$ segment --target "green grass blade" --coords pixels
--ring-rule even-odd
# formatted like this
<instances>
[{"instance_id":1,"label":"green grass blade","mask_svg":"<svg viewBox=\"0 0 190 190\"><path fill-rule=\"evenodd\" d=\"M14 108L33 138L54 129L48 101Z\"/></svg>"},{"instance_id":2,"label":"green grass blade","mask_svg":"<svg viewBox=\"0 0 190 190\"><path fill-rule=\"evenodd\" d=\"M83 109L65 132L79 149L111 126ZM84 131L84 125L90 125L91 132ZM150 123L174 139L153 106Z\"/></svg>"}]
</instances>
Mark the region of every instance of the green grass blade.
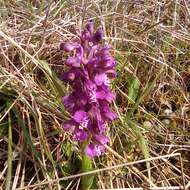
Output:
<instances>
[{"instance_id":1,"label":"green grass blade","mask_svg":"<svg viewBox=\"0 0 190 190\"><path fill-rule=\"evenodd\" d=\"M128 95L128 96L131 100L135 102L136 98L137 98L140 86L140 82L137 77L132 76L128 78L129 82Z\"/></svg>"},{"instance_id":2,"label":"green grass blade","mask_svg":"<svg viewBox=\"0 0 190 190\"><path fill-rule=\"evenodd\" d=\"M24 134L24 138L26 143L28 144L31 149L33 153L35 158L39 160L39 154L34 145L32 141L29 133L28 130L25 125L20 115L19 111L18 111L16 106L14 106L13 109L12 109L17 119L18 123L19 126L21 127Z\"/></svg>"},{"instance_id":3,"label":"green grass blade","mask_svg":"<svg viewBox=\"0 0 190 190\"><path fill-rule=\"evenodd\" d=\"M135 122L131 121L128 117L127 122L128 126L133 130L138 140L138 143L141 150L143 154L145 159L151 158L150 157L149 150L146 140L142 134L141 130L137 127ZM151 173L150 166L150 162L146 162L146 165L148 173L149 178L151 181Z\"/></svg>"},{"instance_id":4,"label":"green grass blade","mask_svg":"<svg viewBox=\"0 0 190 190\"><path fill-rule=\"evenodd\" d=\"M8 117L9 128L8 133L8 166L6 180L6 190L10 190L11 188L11 187L12 179L11 181L12 175L12 163L13 159L12 144L12 130L11 117L9 112Z\"/></svg>"},{"instance_id":5,"label":"green grass blade","mask_svg":"<svg viewBox=\"0 0 190 190\"><path fill-rule=\"evenodd\" d=\"M145 88L143 92L136 101L133 107L129 113L128 111L128 117L133 114L136 109L138 108L139 104L143 102L144 98L147 97L148 93L149 95L152 89L153 89L155 84L157 80L161 74L163 70L164 67L162 67L162 69L160 71L153 80L146 84Z\"/></svg>"},{"instance_id":6,"label":"green grass blade","mask_svg":"<svg viewBox=\"0 0 190 190\"><path fill-rule=\"evenodd\" d=\"M52 91L56 98L56 100L59 106L63 113L66 113L65 109L61 100L61 97L65 94L66 90L62 84L61 83L61 82L55 74L51 69L48 64L45 60L39 60L39 62L41 66L42 67L49 84Z\"/></svg>"}]
</instances>

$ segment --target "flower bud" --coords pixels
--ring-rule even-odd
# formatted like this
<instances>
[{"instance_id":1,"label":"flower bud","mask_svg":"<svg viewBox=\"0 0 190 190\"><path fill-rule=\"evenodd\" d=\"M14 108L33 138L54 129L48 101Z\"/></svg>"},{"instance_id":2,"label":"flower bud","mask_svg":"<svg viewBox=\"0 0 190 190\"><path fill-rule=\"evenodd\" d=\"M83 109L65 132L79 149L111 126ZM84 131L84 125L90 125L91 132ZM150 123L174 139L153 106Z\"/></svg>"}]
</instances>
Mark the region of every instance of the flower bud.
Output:
<instances>
[{"instance_id":1,"label":"flower bud","mask_svg":"<svg viewBox=\"0 0 190 190\"><path fill-rule=\"evenodd\" d=\"M100 27L96 32L93 37L93 41L96 43L100 42L102 40L103 36L103 31Z\"/></svg>"},{"instance_id":2,"label":"flower bud","mask_svg":"<svg viewBox=\"0 0 190 190\"><path fill-rule=\"evenodd\" d=\"M67 42L65 43L61 43L60 45L60 49L65 51L67 52L74 51L72 50L76 49L77 45L77 43L71 43Z\"/></svg>"}]
</instances>

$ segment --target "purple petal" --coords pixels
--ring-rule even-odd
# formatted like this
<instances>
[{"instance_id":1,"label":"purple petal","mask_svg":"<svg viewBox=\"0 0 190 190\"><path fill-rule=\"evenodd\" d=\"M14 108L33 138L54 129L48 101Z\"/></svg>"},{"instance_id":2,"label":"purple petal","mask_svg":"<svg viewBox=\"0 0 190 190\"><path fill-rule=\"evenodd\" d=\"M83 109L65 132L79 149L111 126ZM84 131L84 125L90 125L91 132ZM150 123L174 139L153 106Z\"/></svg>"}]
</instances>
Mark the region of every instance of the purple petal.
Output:
<instances>
[{"instance_id":1,"label":"purple petal","mask_svg":"<svg viewBox=\"0 0 190 190\"><path fill-rule=\"evenodd\" d=\"M90 144L86 146L85 151L85 152L89 157L94 158L95 156L99 156L105 151L105 147L101 145L98 145Z\"/></svg>"},{"instance_id":2,"label":"purple petal","mask_svg":"<svg viewBox=\"0 0 190 190\"><path fill-rule=\"evenodd\" d=\"M71 110L75 105L75 99L73 95L71 94L72 95L67 95L63 97L62 96L62 100L64 104L64 105L66 108Z\"/></svg>"},{"instance_id":3,"label":"purple petal","mask_svg":"<svg viewBox=\"0 0 190 190\"><path fill-rule=\"evenodd\" d=\"M79 61L78 57L69 57L65 62L66 65L76 67L80 67L80 59Z\"/></svg>"},{"instance_id":4,"label":"purple petal","mask_svg":"<svg viewBox=\"0 0 190 190\"><path fill-rule=\"evenodd\" d=\"M74 120L78 123L82 123L88 116L87 112L86 112L82 110L78 110L80 111L76 111L73 117Z\"/></svg>"},{"instance_id":5,"label":"purple petal","mask_svg":"<svg viewBox=\"0 0 190 190\"><path fill-rule=\"evenodd\" d=\"M110 69L114 67L116 64L116 63L112 56L108 55L109 56L104 56L104 59L102 61L103 66L107 68L111 68Z\"/></svg>"},{"instance_id":6,"label":"purple petal","mask_svg":"<svg viewBox=\"0 0 190 190\"><path fill-rule=\"evenodd\" d=\"M86 93L82 92L81 93L77 92L78 96L77 95L78 101L79 101L81 105L85 106L87 103L87 97Z\"/></svg>"},{"instance_id":7,"label":"purple petal","mask_svg":"<svg viewBox=\"0 0 190 190\"><path fill-rule=\"evenodd\" d=\"M96 98L99 99L105 99L106 97L106 92L103 90L99 90L101 91L96 91Z\"/></svg>"},{"instance_id":8,"label":"purple petal","mask_svg":"<svg viewBox=\"0 0 190 190\"><path fill-rule=\"evenodd\" d=\"M117 118L118 117L117 114L111 111L108 105L104 105L103 108L103 113L107 119L111 120L111 121Z\"/></svg>"},{"instance_id":9,"label":"purple petal","mask_svg":"<svg viewBox=\"0 0 190 190\"><path fill-rule=\"evenodd\" d=\"M105 115L110 121L111 119L111 121L116 119L117 118L118 118L117 114L113 112L109 111L111 112L106 112Z\"/></svg>"},{"instance_id":10,"label":"purple petal","mask_svg":"<svg viewBox=\"0 0 190 190\"><path fill-rule=\"evenodd\" d=\"M100 121L97 122L99 131L101 133L105 132L106 127L105 122L100 120Z\"/></svg>"},{"instance_id":11,"label":"purple petal","mask_svg":"<svg viewBox=\"0 0 190 190\"><path fill-rule=\"evenodd\" d=\"M86 92L87 95L89 99L89 103L92 103L97 101L96 98L96 91L97 87L96 86L92 81L88 80L87 80L84 85Z\"/></svg>"},{"instance_id":12,"label":"purple petal","mask_svg":"<svg viewBox=\"0 0 190 190\"><path fill-rule=\"evenodd\" d=\"M112 91L107 91L106 98L105 99L110 103L115 100L116 97L115 93L110 92Z\"/></svg>"},{"instance_id":13,"label":"purple petal","mask_svg":"<svg viewBox=\"0 0 190 190\"><path fill-rule=\"evenodd\" d=\"M104 73L99 73L101 74L96 74L94 79L97 85L100 86L103 84L107 85L108 83L108 79L106 74Z\"/></svg>"},{"instance_id":14,"label":"purple petal","mask_svg":"<svg viewBox=\"0 0 190 190\"><path fill-rule=\"evenodd\" d=\"M94 29L94 25L92 21L91 21L87 23L86 28L92 35Z\"/></svg>"},{"instance_id":15,"label":"purple petal","mask_svg":"<svg viewBox=\"0 0 190 190\"><path fill-rule=\"evenodd\" d=\"M98 61L96 57L95 59L94 57L90 59L89 59L87 63L87 66L88 64L90 69L94 68L97 64ZM91 55L90 53L89 56Z\"/></svg>"},{"instance_id":16,"label":"purple petal","mask_svg":"<svg viewBox=\"0 0 190 190\"><path fill-rule=\"evenodd\" d=\"M82 46L80 44L79 47L78 46L76 53L76 57L79 59L77 60L82 60L82 59L84 55L84 50Z\"/></svg>"},{"instance_id":17,"label":"purple petal","mask_svg":"<svg viewBox=\"0 0 190 190\"><path fill-rule=\"evenodd\" d=\"M82 33L82 40L91 40L92 37L89 31L88 30L84 30Z\"/></svg>"},{"instance_id":18,"label":"purple petal","mask_svg":"<svg viewBox=\"0 0 190 190\"><path fill-rule=\"evenodd\" d=\"M95 134L98 133L103 134L101 133L105 132L106 127L105 122L103 119L99 109L97 106L92 106L90 110L88 112L90 120L91 121L89 126L88 127L91 132L91 133Z\"/></svg>"},{"instance_id":19,"label":"purple petal","mask_svg":"<svg viewBox=\"0 0 190 190\"><path fill-rule=\"evenodd\" d=\"M95 84L90 80L86 80L84 86L85 84L85 88L88 90L92 90L95 91L97 88Z\"/></svg>"},{"instance_id":20,"label":"purple petal","mask_svg":"<svg viewBox=\"0 0 190 190\"><path fill-rule=\"evenodd\" d=\"M95 120L100 121L101 120L101 116L100 111L98 106L91 106L91 108L88 112L89 116L92 120Z\"/></svg>"},{"instance_id":21,"label":"purple petal","mask_svg":"<svg viewBox=\"0 0 190 190\"><path fill-rule=\"evenodd\" d=\"M105 145L109 142L109 139L104 135L99 135L101 134L97 135L95 133L94 137L96 141L97 140L100 144Z\"/></svg>"},{"instance_id":22,"label":"purple petal","mask_svg":"<svg viewBox=\"0 0 190 190\"><path fill-rule=\"evenodd\" d=\"M93 62L93 60L92 60L95 53L98 49L99 46L97 45L93 45L90 50L90 52L88 56L89 62L89 64ZM93 59L96 60L98 59Z\"/></svg>"},{"instance_id":23,"label":"purple petal","mask_svg":"<svg viewBox=\"0 0 190 190\"><path fill-rule=\"evenodd\" d=\"M93 41L96 43L100 42L102 39L104 34L102 29L100 27L96 32L93 37Z\"/></svg>"},{"instance_id":24,"label":"purple petal","mask_svg":"<svg viewBox=\"0 0 190 190\"><path fill-rule=\"evenodd\" d=\"M85 93L83 92L81 92L81 90L78 84L78 89L76 91L72 92L72 94L62 97L62 101L63 101L65 107L72 113L78 110L84 110L84 105L85 107L88 102L87 101L87 97Z\"/></svg>"},{"instance_id":25,"label":"purple petal","mask_svg":"<svg viewBox=\"0 0 190 190\"><path fill-rule=\"evenodd\" d=\"M105 89L97 90L96 93L96 98L101 100L105 100L104 99L108 101L110 103L115 100L116 96L114 92L113 94L108 88L103 88Z\"/></svg>"},{"instance_id":26,"label":"purple petal","mask_svg":"<svg viewBox=\"0 0 190 190\"><path fill-rule=\"evenodd\" d=\"M86 146L85 151L86 155L87 155L92 158L96 156L97 155L95 147L93 144L90 144Z\"/></svg>"},{"instance_id":27,"label":"purple petal","mask_svg":"<svg viewBox=\"0 0 190 190\"><path fill-rule=\"evenodd\" d=\"M107 44L105 45L101 48L101 53L105 55L106 54L110 54L109 50L111 49L111 46Z\"/></svg>"},{"instance_id":28,"label":"purple petal","mask_svg":"<svg viewBox=\"0 0 190 190\"><path fill-rule=\"evenodd\" d=\"M69 120L65 122L62 124L62 128L63 127L65 131L72 132L75 130L76 123L72 120Z\"/></svg>"},{"instance_id":29,"label":"purple petal","mask_svg":"<svg viewBox=\"0 0 190 190\"><path fill-rule=\"evenodd\" d=\"M65 51L68 52L72 51L77 48L77 45L79 44L75 43L71 43L67 42L65 43L61 43L60 48L60 49Z\"/></svg>"},{"instance_id":30,"label":"purple petal","mask_svg":"<svg viewBox=\"0 0 190 190\"><path fill-rule=\"evenodd\" d=\"M115 77L116 73L114 69L116 62L109 51L110 46L106 45L102 46L100 42L103 38L103 30L100 28L94 32L94 26L92 22L89 22L85 27L80 36L80 41L69 42L60 44L60 49L61 49L67 52L72 52L72 55L65 60L65 65L69 66L68 70L61 77L61 79L69 84L71 88L71 94L62 98L65 106L72 116L72 119L63 123L62 125L65 130L72 132L74 141L75 140L82 142L88 139L90 140L90 144L85 149L86 154L92 158L101 155L105 150L105 146L109 141L105 135L106 131L107 122L117 118L117 115L109 108L110 104L115 98L115 94L110 91L109 87L110 81L109 79Z\"/></svg>"},{"instance_id":31,"label":"purple petal","mask_svg":"<svg viewBox=\"0 0 190 190\"><path fill-rule=\"evenodd\" d=\"M88 137L87 131L86 133L84 130L77 129L79 130L75 131L73 138L75 141L80 141L81 142L85 141Z\"/></svg>"},{"instance_id":32,"label":"purple petal","mask_svg":"<svg viewBox=\"0 0 190 190\"><path fill-rule=\"evenodd\" d=\"M74 80L75 78L75 73L70 71L66 72L65 72L61 75L60 79L66 82L69 82Z\"/></svg>"}]
</instances>

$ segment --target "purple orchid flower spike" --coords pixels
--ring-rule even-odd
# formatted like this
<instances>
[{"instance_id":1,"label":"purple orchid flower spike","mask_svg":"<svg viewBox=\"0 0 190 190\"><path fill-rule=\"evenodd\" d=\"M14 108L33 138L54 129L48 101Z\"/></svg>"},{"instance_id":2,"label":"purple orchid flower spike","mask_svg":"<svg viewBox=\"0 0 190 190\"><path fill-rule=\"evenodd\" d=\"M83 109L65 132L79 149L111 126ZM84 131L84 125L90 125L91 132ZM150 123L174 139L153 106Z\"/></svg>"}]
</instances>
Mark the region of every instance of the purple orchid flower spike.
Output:
<instances>
[{"instance_id":1,"label":"purple orchid flower spike","mask_svg":"<svg viewBox=\"0 0 190 190\"><path fill-rule=\"evenodd\" d=\"M106 131L107 123L117 118L117 115L111 110L110 105L115 99L116 97L114 93L110 91L111 79L116 76L115 68L116 62L110 53L110 46L106 45L102 45L103 33L102 28L98 28L95 32L93 22L89 22L79 37L80 41L62 43L59 49L72 54L65 60L65 65L68 66L68 70L63 73L61 77L62 80L70 85L72 90L71 94L63 97L62 99L66 108L71 113L71 119L63 123L64 130L69 132L73 135L73 140L81 142L88 142L85 149L85 153L92 158L102 155L105 151L105 146L110 141L106 135Z\"/></svg>"}]
</instances>

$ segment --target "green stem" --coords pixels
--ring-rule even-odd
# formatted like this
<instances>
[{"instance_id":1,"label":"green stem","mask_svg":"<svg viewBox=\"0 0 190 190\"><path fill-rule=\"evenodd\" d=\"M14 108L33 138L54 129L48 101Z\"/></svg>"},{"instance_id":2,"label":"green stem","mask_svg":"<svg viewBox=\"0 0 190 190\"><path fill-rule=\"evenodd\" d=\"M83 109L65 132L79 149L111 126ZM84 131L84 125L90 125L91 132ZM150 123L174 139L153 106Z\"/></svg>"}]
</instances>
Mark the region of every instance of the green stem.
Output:
<instances>
[{"instance_id":1,"label":"green stem","mask_svg":"<svg viewBox=\"0 0 190 190\"><path fill-rule=\"evenodd\" d=\"M87 142L83 143L82 148L82 172L87 172L92 170L92 159L89 157L84 153L84 149L87 143L85 143ZM87 190L91 189L92 183L93 185L94 175L84 175L86 176L82 176L81 182L82 186L82 190Z\"/></svg>"}]
</instances>

